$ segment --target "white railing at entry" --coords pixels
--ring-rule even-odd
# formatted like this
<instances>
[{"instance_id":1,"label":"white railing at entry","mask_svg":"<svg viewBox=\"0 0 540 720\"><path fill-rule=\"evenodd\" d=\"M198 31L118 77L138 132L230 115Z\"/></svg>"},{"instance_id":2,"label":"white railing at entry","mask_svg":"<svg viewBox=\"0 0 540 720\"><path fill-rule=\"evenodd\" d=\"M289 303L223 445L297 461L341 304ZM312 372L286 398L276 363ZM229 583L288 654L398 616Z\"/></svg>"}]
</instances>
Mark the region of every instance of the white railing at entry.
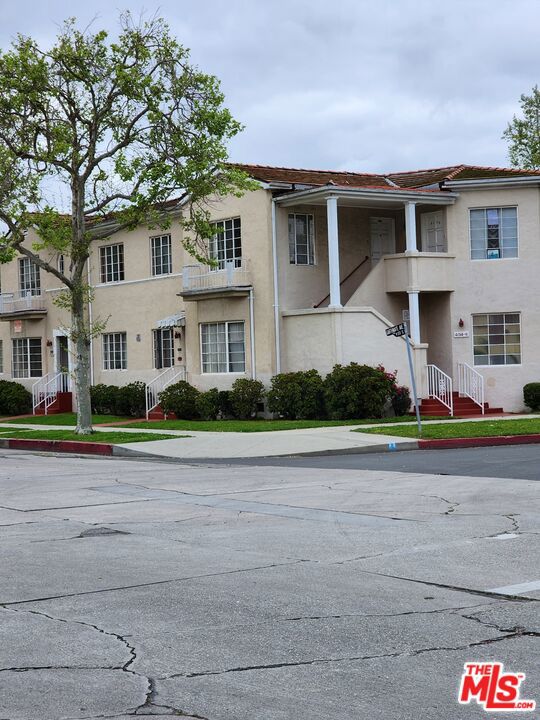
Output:
<instances>
[{"instance_id":1,"label":"white railing at entry","mask_svg":"<svg viewBox=\"0 0 540 720\"><path fill-rule=\"evenodd\" d=\"M473 400L476 404L480 406L483 415L485 411L484 398L484 377L472 367L466 363L458 363L458 391L460 396L466 396Z\"/></svg>"},{"instance_id":2,"label":"white railing at entry","mask_svg":"<svg viewBox=\"0 0 540 720\"><path fill-rule=\"evenodd\" d=\"M450 416L453 416L453 383L452 378L445 373L439 368L432 364L427 364L428 384L428 393L430 398L434 398L440 401L449 410Z\"/></svg>"},{"instance_id":3,"label":"white railing at entry","mask_svg":"<svg viewBox=\"0 0 540 720\"><path fill-rule=\"evenodd\" d=\"M174 382L178 382L185 379L185 367L173 366L166 369L150 382L146 384L146 419L148 419L150 413L159 403L159 398L160 394L163 390Z\"/></svg>"},{"instance_id":4,"label":"white railing at entry","mask_svg":"<svg viewBox=\"0 0 540 720\"><path fill-rule=\"evenodd\" d=\"M32 385L32 392L33 414L35 414L38 407L43 405L45 415L57 398L59 392L71 392L71 378L68 372L60 372L58 373L49 373L41 378Z\"/></svg>"}]
</instances>

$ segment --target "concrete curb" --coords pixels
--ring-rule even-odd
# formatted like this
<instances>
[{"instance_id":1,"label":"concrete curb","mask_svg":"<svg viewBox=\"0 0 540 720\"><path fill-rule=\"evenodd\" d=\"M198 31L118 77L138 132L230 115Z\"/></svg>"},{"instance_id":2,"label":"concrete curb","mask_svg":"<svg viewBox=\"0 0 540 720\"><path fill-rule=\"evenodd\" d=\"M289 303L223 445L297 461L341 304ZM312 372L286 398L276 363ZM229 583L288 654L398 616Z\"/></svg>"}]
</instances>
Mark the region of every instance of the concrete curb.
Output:
<instances>
[{"instance_id":1,"label":"concrete curb","mask_svg":"<svg viewBox=\"0 0 540 720\"><path fill-rule=\"evenodd\" d=\"M4 438L0 440L0 448L9 449L17 449L22 450L67 453L86 454L108 456L113 456L113 445L104 443L58 440L8 438Z\"/></svg>"},{"instance_id":2,"label":"concrete curb","mask_svg":"<svg viewBox=\"0 0 540 720\"><path fill-rule=\"evenodd\" d=\"M464 438L431 439L419 440L418 445L419 449L445 449L479 447L530 444L536 444L540 443L540 434L531 434L527 435L498 436L486 437Z\"/></svg>"}]
</instances>

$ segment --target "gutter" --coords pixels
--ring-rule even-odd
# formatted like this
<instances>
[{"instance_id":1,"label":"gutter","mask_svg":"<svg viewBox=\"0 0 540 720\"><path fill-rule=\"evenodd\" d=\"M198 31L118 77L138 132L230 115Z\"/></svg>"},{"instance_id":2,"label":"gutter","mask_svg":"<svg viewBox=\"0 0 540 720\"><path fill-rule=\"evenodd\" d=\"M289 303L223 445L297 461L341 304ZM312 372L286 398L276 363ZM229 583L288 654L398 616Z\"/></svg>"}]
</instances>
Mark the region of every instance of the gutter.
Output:
<instances>
[{"instance_id":1,"label":"gutter","mask_svg":"<svg viewBox=\"0 0 540 720\"><path fill-rule=\"evenodd\" d=\"M443 184L445 188L451 188L462 189L471 188L515 186L531 186L540 185L540 175L535 176L530 176L498 178L455 180L445 181Z\"/></svg>"},{"instance_id":2,"label":"gutter","mask_svg":"<svg viewBox=\"0 0 540 720\"><path fill-rule=\"evenodd\" d=\"M372 199L376 196L379 200L383 199L415 202L426 204L453 204L459 194L446 191L432 191L400 190L393 188L384 189L372 188L350 188L333 185L324 186L290 193L274 199L275 202L285 206L294 204L298 200L315 198L320 195L323 200L329 197L338 197L365 198Z\"/></svg>"}]
</instances>

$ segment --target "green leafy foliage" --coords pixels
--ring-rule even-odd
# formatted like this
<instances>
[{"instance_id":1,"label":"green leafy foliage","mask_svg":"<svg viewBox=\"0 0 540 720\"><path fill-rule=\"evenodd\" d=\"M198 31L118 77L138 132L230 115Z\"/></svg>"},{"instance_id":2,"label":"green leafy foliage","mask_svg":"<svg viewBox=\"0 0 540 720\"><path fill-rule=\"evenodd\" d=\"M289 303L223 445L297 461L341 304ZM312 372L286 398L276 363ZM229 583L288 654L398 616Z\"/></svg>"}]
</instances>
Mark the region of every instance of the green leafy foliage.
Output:
<instances>
[{"instance_id":1,"label":"green leafy foliage","mask_svg":"<svg viewBox=\"0 0 540 720\"><path fill-rule=\"evenodd\" d=\"M32 397L30 392L20 383L4 380L0 380L0 415L18 415L30 412L32 409Z\"/></svg>"},{"instance_id":2,"label":"green leafy foliage","mask_svg":"<svg viewBox=\"0 0 540 720\"><path fill-rule=\"evenodd\" d=\"M230 393L230 401L233 414L235 418L242 419L248 419L256 415L258 404L262 402L264 398L264 387L263 383L257 380L248 378L238 378L233 384Z\"/></svg>"},{"instance_id":3,"label":"green leafy foliage","mask_svg":"<svg viewBox=\"0 0 540 720\"><path fill-rule=\"evenodd\" d=\"M316 370L294 372L278 374L272 378L270 390L268 394L268 407L270 411L286 419L320 419L325 417L324 392L324 386L322 378Z\"/></svg>"},{"instance_id":4,"label":"green leafy foliage","mask_svg":"<svg viewBox=\"0 0 540 720\"><path fill-rule=\"evenodd\" d=\"M115 414L125 416L130 416L138 418L144 417L146 409L146 384L140 381L135 381L119 388L117 393L115 410Z\"/></svg>"},{"instance_id":5,"label":"green leafy foliage","mask_svg":"<svg viewBox=\"0 0 540 720\"><path fill-rule=\"evenodd\" d=\"M504 132L502 137L509 142L509 156L511 164L515 167L531 169L540 169L540 93L538 86L534 86L530 95L522 94L520 98L522 117L514 116Z\"/></svg>"},{"instance_id":6,"label":"green leafy foliage","mask_svg":"<svg viewBox=\"0 0 540 720\"><path fill-rule=\"evenodd\" d=\"M217 388L213 388L205 392L200 393L196 400L196 408L198 416L203 420L216 420L220 413L220 394Z\"/></svg>"},{"instance_id":7,"label":"green leafy foliage","mask_svg":"<svg viewBox=\"0 0 540 720\"><path fill-rule=\"evenodd\" d=\"M374 368L370 366L353 363L346 366L336 365L325 379L325 396L327 409L329 417L333 419L372 418L382 417L384 415L385 407L392 394L393 382L383 368Z\"/></svg>"},{"instance_id":8,"label":"green leafy foliage","mask_svg":"<svg viewBox=\"0 0 540 720\"><path fill-rule=\"evenodd\" d=\"M533 382L525 385L523 389L523 395L525 404L533 411L540 411L540 382Z\"/></svg>"},{"instance_id":9,"label":"green leafy foliage","mask_svg":"<svg viewBox=\"0 0 540 720\"><path fill-rule=\"evenodd\" d=\"M165 414L174 413L178 419L193 419L198 417L198 410L197 405L200 394L199 390L186 381L180 381L166 387L160 394L159 399L159 403L162 409Z\"/></svg>"},{"instance_id":10,"label":"green leafy foliage","mask_svg":"<svg viewBox=\"0 0 540 720\"><path fill-rule=\"evenodd\" d=\"M410 395L409 388L402 386L396 386L392 390L391 401L394 412L396 416L404 416L409 412L412 403Z\"/></svg>"},{"instance_id":11,"label":"green leafy foliage","mask_svg":"<svg viewBox=\"0 0 540 720\"><path fill-rule=\"evenodd\" d=\"M112 415L116 414L116 410L118 397L119 387L112 385L98 384L90 387L91 407L93 413L101 415Z\"/></svg>"}]
</instances>

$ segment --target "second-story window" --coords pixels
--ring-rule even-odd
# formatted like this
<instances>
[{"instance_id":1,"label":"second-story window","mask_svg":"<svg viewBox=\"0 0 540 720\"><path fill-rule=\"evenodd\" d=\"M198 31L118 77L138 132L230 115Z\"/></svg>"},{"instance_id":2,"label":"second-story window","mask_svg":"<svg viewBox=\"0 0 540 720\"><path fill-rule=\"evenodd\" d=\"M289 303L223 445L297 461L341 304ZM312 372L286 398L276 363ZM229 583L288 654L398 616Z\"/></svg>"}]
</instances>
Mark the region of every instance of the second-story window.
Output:
<instances>
[{"instance_id":1,"label":"second-story window","mask_svg":"<svg viewBox=\"0 0 540 720\"><path fill-rule=\"evenodd\" d=\"M118 282L124 280L124 254L123 243L100 247L100 254L101 282L106 283Z\"/></svg>"},{"instance_id":2,"label":"second-story window","mask_svg":"<svg viewBox=\"0 0 540 720\"><path fill-rule=\"evenodd\" d=\"M517 207L500 207L498 208L483 208L470 210L470 225L471 259L505 259L518 257Z\"/></svg>"},{"instance_id":3,"label":"second-story window","mask_svg":"<svg viewBox=\"0 0 540 720\"><path fill-rule=\"evenodd\" d=\"M289 256L291 264L302 265L315 265L314 246L314 222L313 215L307 214L289 214L288 221Z\"/></svg>"},{"instance_id":4,"label":"second-story window","mask_svg":"<svg viewBox=\"0 0 540 720\"><path fill-rule=\"evenodd\" d=\"M31 260L27 257L19 259L19 288L22 295L28 295L37 296L41 294L40 273L40 268Z\"/></svg>"},{"instance_id":5,"label":"second-story window","mask_svg":"<svg viewBox=\"0 0 540 720\"><path fill-rule=\"evenodd\" d=\"M209 248L210 258L216 260L218 265L218 269L225 269L227 262L232 262L236 268L241 267L242 261L241 228L241 222L240 218L233 218L213 223L215 230L214 236L210 239Z\"/></svg>"},{"instance_id":6,"label":"second-story window","mask_svg":"<svg viewBox=\"0 0 540 720\"><path fill-rule=\"evenodd\" d=\"M152 271L152 275L155 276L169 274L172 272L171 238L170 235L153 236L151 239Z\"/></svg>"}]
</instances>

